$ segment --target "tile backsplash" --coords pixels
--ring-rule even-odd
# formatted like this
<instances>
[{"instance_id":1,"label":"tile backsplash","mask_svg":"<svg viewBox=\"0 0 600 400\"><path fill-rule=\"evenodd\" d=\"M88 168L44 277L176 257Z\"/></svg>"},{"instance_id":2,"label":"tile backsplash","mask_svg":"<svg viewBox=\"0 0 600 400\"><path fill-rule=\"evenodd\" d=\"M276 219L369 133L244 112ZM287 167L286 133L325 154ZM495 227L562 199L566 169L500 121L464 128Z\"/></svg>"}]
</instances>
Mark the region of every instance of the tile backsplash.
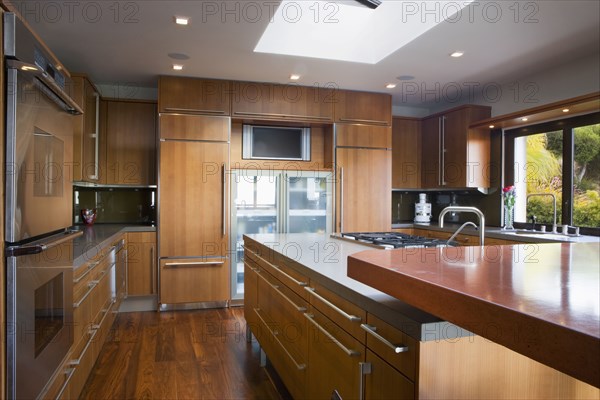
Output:
<instances>
[{"instance_id":1,"label":"tile backsplash","mask_svg":"<svg viewBox=\"0 0 600 400\"><path fill-rule=\"evenodd\" d=\"M96 223L120 223L143 224L155 224L156 218L156 189L152 188L122 188L74 187L73 198L74 205L73 209L74 211L73 220L74 224L82 224L83 222L79 211L85 208L90 209L96 209L97 214Z\"/></svg>"}]
</instances>

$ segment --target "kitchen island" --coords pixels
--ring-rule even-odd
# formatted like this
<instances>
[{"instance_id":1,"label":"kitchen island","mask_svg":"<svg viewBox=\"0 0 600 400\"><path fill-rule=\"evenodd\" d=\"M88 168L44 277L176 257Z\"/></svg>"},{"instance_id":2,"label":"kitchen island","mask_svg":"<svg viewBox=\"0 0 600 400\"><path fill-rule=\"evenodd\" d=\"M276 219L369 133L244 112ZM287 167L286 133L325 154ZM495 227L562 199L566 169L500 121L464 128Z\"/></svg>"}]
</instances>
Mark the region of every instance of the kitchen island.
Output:
<instances>
[{"instance_id":1,"label":"kitchen island","mask_svg":"<svg viewBox=\"0 0 600 400\"><path fill-rule=\"evenodd\" d=\"M600 249L597 243L548 244L479 247L466 247L416 250L410 249L384 252L368 251L352 255L348 261L348 276L391 295L412 305L456 324L486 338L593 385L600 387L600 303L599 282Z\"/></svg>"},{"instance_id":2,"label":"kitchen island","mask_svg":"<svg viewBox=\"0 0 600 400\"><path fill-rule=\"evenodd\" d=\"M430 269L423 274L439 280L452 271L440 267L447 261L435 256L443 249L377 250L359 243L342 240L323 234L260 234L245 236L245 315L250 329L295 398L330 398L333 389L344 398L385 398L386 394L397 393L390 398L598 398L600 391L581 380L589 378L577 373L564 373L549 361L538 362L493 340L505 333L503 324L488 324L488 310L474 310L466 320L453 320L436 309L428 308L415 300L439 304L440 309L451 310L462 307L450 296L437 299L438 293L399 284L388 276L386 284L387 293L371 284L372 280L383 281L373 267L363 269L364 283L354 279L348 268L348 260L357 260L362 256L385 260L395 254L420 258ZM587 292L573 293L562 301L596 309L596 317L587 323L592 334L597 315L597 276L596 266L596 287L588 288ZM467 286L474 284L469 278L471 271L477 270L477 258L469 257L455 264L457 273L464 275ZM539 331L520 331L517 339L534 348L541 327L534 327ZM514 246L529 262L541 245ZM526 287L533 285L542 292L551 283L533 274ZM598 364L592 362L595 349L580 359L587 369L597 369ZM485 286L492 295L501 282L495 282L492 276ZM489 246L484 254L493 258L493 252L513 246ZM452 251L479 254L466 246ZM506 280L516 279L507 274L500 277ZM567 351L579 345L569 342ZM446 257L459 257L447 250Z\"/></svg>"}]
</instances>

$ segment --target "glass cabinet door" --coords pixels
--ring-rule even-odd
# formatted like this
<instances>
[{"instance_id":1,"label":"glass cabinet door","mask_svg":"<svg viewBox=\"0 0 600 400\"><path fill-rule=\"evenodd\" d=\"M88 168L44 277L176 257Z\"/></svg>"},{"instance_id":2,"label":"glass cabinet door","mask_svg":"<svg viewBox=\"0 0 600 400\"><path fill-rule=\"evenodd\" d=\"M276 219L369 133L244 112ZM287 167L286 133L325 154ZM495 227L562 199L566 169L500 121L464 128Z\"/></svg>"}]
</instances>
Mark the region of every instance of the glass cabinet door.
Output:
<instances>
[{"instance_id":1,"label":"glass cabinet door","mask_svg":"<svg viewBox=\"0 0 600 400\"><path fill-rule=\"evenodd\" d=\"M284 173L285 186L286 190L285 196L286 204L285 216L286 222L285 226L288 233L320 233L331 232L332 202L332 177L330 173L304 172Z\"/></svg>"},{"instance_id":2,"label":"glass cabinet door","mask_svg":"<svg viewBox=\"0 0 600 400\"><path fill-rule=\"evenodd\" d=\"M236 250L232 255L232 299L238 299L243 297L243 234L278 233L280 222L278 217L280 176L272 171L257 171L241 170L233 172L231 184L232 192L232 228L231 232L232 248Z\"/></svg>"}]
</instances>

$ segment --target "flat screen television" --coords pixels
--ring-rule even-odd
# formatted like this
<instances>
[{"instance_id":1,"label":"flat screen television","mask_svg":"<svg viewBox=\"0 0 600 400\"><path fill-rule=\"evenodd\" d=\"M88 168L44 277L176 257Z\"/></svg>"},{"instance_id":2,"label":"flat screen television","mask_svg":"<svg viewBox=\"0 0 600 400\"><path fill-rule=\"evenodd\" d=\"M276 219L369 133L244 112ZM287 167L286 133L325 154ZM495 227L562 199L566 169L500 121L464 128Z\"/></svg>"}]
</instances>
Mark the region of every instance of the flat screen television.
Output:
<instances>
[{"instance_id":1,"label":"flat screen television","mask_svg":"<svg viewBox=\"0 0 600 400\"><path fill-rule=\"evenodd\" d=\"M310 127L289 127L275 126L243 125L242 148L243 146L242 159L262 159L310 161Z\"/></svg>"}]
</instances>

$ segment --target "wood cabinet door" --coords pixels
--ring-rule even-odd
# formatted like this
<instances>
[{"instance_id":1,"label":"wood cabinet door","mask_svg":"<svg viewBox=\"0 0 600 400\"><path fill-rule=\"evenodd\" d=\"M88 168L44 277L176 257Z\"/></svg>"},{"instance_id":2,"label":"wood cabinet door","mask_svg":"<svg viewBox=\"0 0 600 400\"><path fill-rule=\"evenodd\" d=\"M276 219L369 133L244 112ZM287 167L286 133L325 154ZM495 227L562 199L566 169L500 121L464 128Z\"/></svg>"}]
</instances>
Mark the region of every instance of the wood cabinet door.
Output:
<instances>
[{"instance_id":1,"label":"wood cabinet door","mask_svg":"<svg viewBox=\"0 0 600 400\"><path fill-rule=\"evenodd\" d=\"M99 115L100 98L94 87L85 76L74 76L72 79L73 86L72 91L73 98L83 110L84 114L73 117L74 128L73 135L73 154L74 160L73 181L86 181L98 183L104 183L103 170L104 165L101 163L101 159L104 154L101 148L99 133L100 124L98 119Z\"/></svg>"},{"instance_id":2,"label":"wood cabinet door","mask_svg":"<svg viewBox=\"0 0 600 400\"><path fill-rule=\"evenodd\" d=\"M216 143L184 141L164 141L160 143L159 230L159 257L204 257L227 256L227 251L227 163L229 152L229 144L225 142Z\"/></svg>"},{"instance_id":3,"label":"wood cabinet door","mask_svg":"<svg viewBox=\"0 0 600 400\"><path fill-rule=\"evenodd\" d=\"M417 119L401 118L393 118L392 131L392 187L396 189L404 189L421 188L421 121Z\"/></svg>"},{"instance_id":4,"label":"wood cabinet door","mask_svg":"<svg viewBox=\"0 0 600 400\"><path fill-rule=\"evenodd\" d=\"M334 108L335 122L381 125L390 126L392 122L392 107L391 96L387 94L376 93L355 91L337 90L335 94L335 104Z\"/></svg>"},{"instance_id":5,"label":"wood cabinet door","mask_svg":"<svg viewBox=\"0 0 600 400\"><path fill-rule=\"evenodd\" d=\"M106 144L107 148L106 165L106 183L111 184L144 185L156 184L156 104L152 102L114 101L107 101L106 118Z\"/></svg>"},{"instance_id":6,"label":"wood cabinet door","mask_svg":"<svg viewBox=\"0 0 600 400\"><path fill-rule=\"evenodd\" d=\"M467 143L468 115L469 117L468 109L463 108L458 110L450 112L442 116L443 133L442 135L443 163L442 178L443 186L450 187L466 187L467 149Z\"/></svg>"},{"instance_id":7,"label":"wood cabinet door","mask_svg":"<svg viewBox=\"0 0 600 400\"><path fill-rule=\"evenodd\" d=\"M208 302L221 302L228 301L230 296L229 285L229 263L227 258L173 258L173 259L160 259L160 304L178 304Z\"/></svg>"},{"instance_id":8,"label":"wood cabinet door","mask_svg":"<svg viewBox=\"0 0 600 400\"><path fill-rule=\"evenodd\" d=\"M381 149L336 148L336 167L338 172L337 187L337 205L336 230L346 232L367 231L389 231L391 222L391 150Z\"/></svg>"},{"instance_id":9,"label":"wood cabinet door","mask_svg":"<svg viewBox=\"0 0 600 400\"><path fill-rule=\"evenodd\" d=\"M308 399L334 399L333 393L336 392L344 400L362 398L361 387L360 363L364 361L364 345L359 342L318 311L311 307L308 316L311 318L308 325L309 343L309 364L308 368L309 384Z\"/></svg>"},{"instance_id":10,"label":"wood cabinet door","mask_svg":"<svg viewBox=\"0 0 600 400\"><path fill-rule=\"evenodd\" d=\"M364 376L365 382L365 400L407 400L415 398L415 389L414 384L397 370L383 360L370 350L366 351L366 361L371 364L371 373Z\"/></svg>"},{"instance_id":11,"label":"wood cabinet door","mask_svg":"<svg viewBox=\"0 0 600 400\"><path fill-rule=\"evenodd\" d=\"M151 295L156 294L156 276L157 272L156 263L157 258L155 233L151 232L146 232L142 233L128 233L127 252L127 292L129 296L134 296Z\"/></svg>"},{"instance_id":12,"label":"wood cabinet door","mask_svg":"<svg viewBox=\"0 0 600 400\"><path fill-rule=\"evenodd\" d=\"M329 88L318 88L301 86L293 84L285 85L251 82L233 82L232 115L236 117L247 118L257 118L269 120L278 120L326 122L331 122L333 118L334 90Z\"/></svg>"},{"instance_id":13,"label":"wood cabinet door","mask_svg":"<svg viewBox=\"0 0 600 400\"><path fill-rule=\"evenodd\" d=\"M440 162L441 158L440 151L440 137L441 122L438 117L432 117L424 120L422 124L421 179L421 184L422 188L436 188L441 186L440 177Z\"/></svg>"},{"instance_id":14,"label":"wood cabinet door","mask_svg":"<svg viewBox=\"0 0 600 400\"><path fill-rule=\"evenodd\" d=\"M159 112L164 113L184 113L206 115L230 115L230 81L222 80L205 79L167 76L161 76L159 79L159 91L158 102Z\"/></svg>"}]
</instances>

